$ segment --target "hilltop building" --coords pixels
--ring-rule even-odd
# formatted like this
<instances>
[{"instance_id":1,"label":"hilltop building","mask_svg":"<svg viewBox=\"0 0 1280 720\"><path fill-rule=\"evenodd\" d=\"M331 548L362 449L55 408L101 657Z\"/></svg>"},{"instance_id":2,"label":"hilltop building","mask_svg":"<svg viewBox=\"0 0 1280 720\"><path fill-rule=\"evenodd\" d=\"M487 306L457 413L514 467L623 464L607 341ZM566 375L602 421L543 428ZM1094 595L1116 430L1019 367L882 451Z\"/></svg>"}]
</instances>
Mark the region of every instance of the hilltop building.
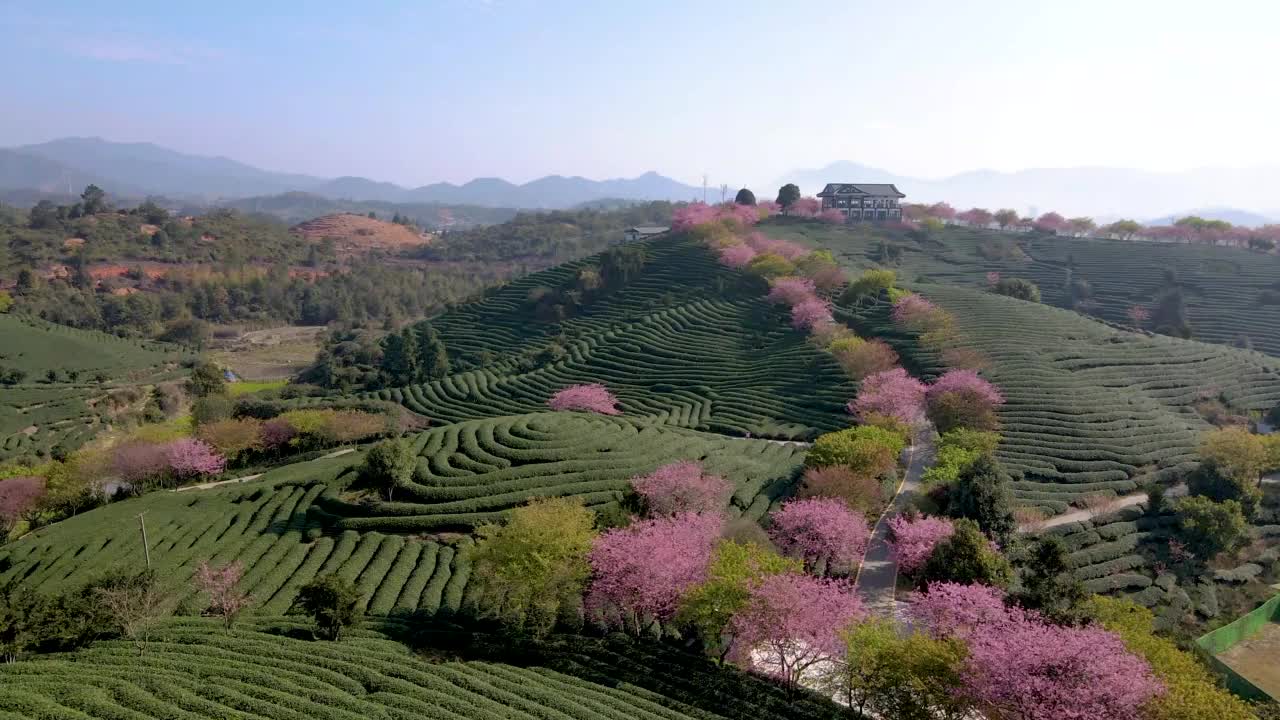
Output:
<instances>
[{"instance_id":1,"label":"hilltop building","mask_svg":"<svg viewBox=\"0 0 1280 720\"><path fill-rule=\"evenodd\" d=\"M823 210L834 209L843 213L849 222L866 221L900 221L903 215L898 201L906 197L893 184L881 183L829 183L818 196L821 200Z\"/></svg>"},{"instance_id":2,"label":"hilltop building","mask_svg":"<svg viewBox=\"0 0 1280 720\"><path fill-rule=\"evenodd\" d=\"M667 232L670 227L662 226L635 226L624 230L624 239L629 242L649 238Z\"/></svg>"}]
</instances>

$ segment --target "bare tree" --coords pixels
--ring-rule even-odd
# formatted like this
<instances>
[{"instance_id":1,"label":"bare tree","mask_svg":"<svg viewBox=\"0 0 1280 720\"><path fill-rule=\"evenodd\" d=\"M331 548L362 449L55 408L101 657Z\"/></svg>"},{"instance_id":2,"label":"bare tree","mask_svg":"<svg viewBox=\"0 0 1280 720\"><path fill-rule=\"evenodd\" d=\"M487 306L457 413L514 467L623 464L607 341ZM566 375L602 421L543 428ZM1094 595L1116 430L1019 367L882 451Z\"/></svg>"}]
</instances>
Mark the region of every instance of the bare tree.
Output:
<instances>
[{"instance_id":1,"label":"bare tree","mask_svg":"<svg viewBox=\"0 0 1280 720\"><path fill-rule=\"evenodd\" d=\"M153 571L148 570L131 576L124 575L108 579L94 589L102 608L122 636L134 642L140 654L144 652L152 629L164 615L170 596L160 585Z\"/></svg>"}]
</instances>

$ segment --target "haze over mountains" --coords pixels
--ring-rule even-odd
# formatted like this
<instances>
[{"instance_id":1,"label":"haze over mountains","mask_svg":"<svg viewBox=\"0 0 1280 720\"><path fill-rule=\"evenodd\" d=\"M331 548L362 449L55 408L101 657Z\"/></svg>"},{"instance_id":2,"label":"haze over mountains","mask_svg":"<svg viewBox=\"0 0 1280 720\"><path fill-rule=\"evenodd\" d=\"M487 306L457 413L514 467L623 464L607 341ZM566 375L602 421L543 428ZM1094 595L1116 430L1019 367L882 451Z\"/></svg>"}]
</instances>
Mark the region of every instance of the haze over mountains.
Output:
<instances>
[{"instance_id":1,"label":"haze over mountains","mask_svg":"<svg viewBox=\"0 0 1280 720\"><path fill-rule=\"evenodd\" d=\"M581 177L548 176L520 185L498 178L478 178L464 184L438 183L411 188L361 177L328 178L264 170L229 158L197 156L146 143L119 143L96 138L67 138L0 151L0 189L13 199L16 191L74 193L92 182L117 195L153 195L216 201L300 191L331 199L401 203L430 203L517 208L565 208L607 198L635 200L688 200L702 197L703 190L651 171L633 179L593 180ZM1004 172L977 170L939 179L916 178L840 160L819 169L797 170L767 186L753 188L759 197L770 197L783 182L795 182L805 194L816 194L826 182L893 182L913 201L930 202L944 200L956 206L1012 207L1024 213L1054 210L1069 215L1089 215L1102 220L1122 217L1164 220L1194 212L1244 225L1258 225L1280 220L1280 167L1208 168L1172 173L1113 168L1050 168Z\"/></svg>"}]
</instances>

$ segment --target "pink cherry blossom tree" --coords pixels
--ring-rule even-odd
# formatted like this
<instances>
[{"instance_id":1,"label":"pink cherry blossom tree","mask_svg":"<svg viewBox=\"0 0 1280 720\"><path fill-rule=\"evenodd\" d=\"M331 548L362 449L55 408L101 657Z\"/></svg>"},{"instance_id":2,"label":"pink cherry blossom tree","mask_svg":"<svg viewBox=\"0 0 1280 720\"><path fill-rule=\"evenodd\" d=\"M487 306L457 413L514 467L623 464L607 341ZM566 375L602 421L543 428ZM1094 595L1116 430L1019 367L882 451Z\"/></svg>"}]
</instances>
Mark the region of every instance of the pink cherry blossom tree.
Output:
<instances>
[{"instance_id":1,"label":"pink cherry blossom tree","mask_svg":"<svg viewBox=\"0 0 1280 720\"><path fill-rule=\"evenodd\" d=\"M633 488L643 499L648 510L654 515L672 515L691 512L700 513L714 513L722 511L728 503L734 490L733 484L719 476L707 474L700 463L693 461L680 461L661 466L647 475L634 477L631 481Z\"/></svg>"},{"instance_id":2,"label":"pink cherry blossom tree","mask_svg":"<svg viewBox=\"0 0 1280 720\"><path fill-rule=\"evenodd\" d=\"M723 248L719 252L719 258L721 263L731 268L741 268L746 267L757 254L755 250L746 244L740 243L736 243Z\"/></svg>"},{"instance_id":3,"label":"pink cherry blossom tree","mask_svg":"<svg viewBox=\"0 0 1280 720\"><path fill-rule=\"evenodd\" d=\"M797 329L806 330L815 330L833 322L833 317L831 307L829 303L817 297L809 297L794 305L791 312L791 325Z\"/></svg>"},{"instance_id":4,"label":"pink cherry blossom tree","mask_svg":"<svg viewBox=\"0 0 1280 720\"><path fill-rule=\"evenodd\" d=\"M208 613L221 618L227 631L229 632L237 616L250 605L252 601L249 595L238 590L237 587L243 575L243 565L238 561L219 567L211 567L206 560L198 565L194 578L197 591L207 593L209 597Z\"/></svg>"},{"instance_id":5,"label":"pink cherry blossom tree","mask_svg":"<svg viewBox=\"0 0 1280 720\"><path fill-rule=\"evenodd\" d=\"M46 493L46 483L44 478L32 476L21 476L0 480L0 530L6 533L13 529L17 522L32 513Z\"/></svg>"},{"instance_id":6,"label":"pink cherry blossom tree","mask_svg":"<svg viewBox=\"0 0 1280 720\"><path fill-rule=\"evenodd\" d=\"M816 291L813 281L807 278L786 276L774 279L771 283L771 289L766 298L769 302L793 306L814 296Z\"/></svg>"},{"instance_id":7,"label":"pink cherry blossom tree","mask_svg":"<svg viewBox=\"0 0 1280 720\"><path fill-rule=\"evenodd\" d=\"M961 213L957 214L956 218L964 222L973 227L984 228L988 227L994 220L994 216L990 211L980 208L972 208Z\"/></svg>"},{"instance_id":8,"label":"pink cherry blossom tree","mask_svg":"<svg viewBox=\"0 0 1280 720\"><path fill-rule=\"evenodd\" d=\"M927 394L930 398L947 393L965 393L980 401L993 406L1003 405L1005 399L1000 391L992 384L979 376L976 371L967 369L949 370L928 387Z\"/></svg>"},{"instance_id":9,"label":"pink cherry blossom tree","mask_svg":"<svg viewBox=\"0 0 1280 720\"><path fill-rule=\"evenodd\" d=\"M116 448L113 453L112 462L114 472L125 482L134 485L163 475L169 470L169 460L166 447L162 444L142 442L130 442Z\"/></svg>"},{"instance_id":10,"label":"pink cherry blossom tree","mask_svg":"<svg viewBox=\"0 0 1280 720\"><path fill-rule=\"evenodd\" d=\"M1070 225L1068 220L1058 213L1054 212L1048 212L1043 214L1034 221L1033 227L1038 230L1045 232L1052 232L1056 233L1063 232L1069 229Z\"/></svg>"},{"instance_id":11,"label":"pink cherry blossom tree","mask_svg":"<svg viewBox=\"0 0 1280 720\"><path fill-rule=\"evenodd\" d=\"M672 216L672 230L680 232L689 230L699 225L716 220L717 214L715 209L703 202L694 202L676 208Z\"/></svg>"},{"instance_id":12,"label":"pink cherry blossom tree","mask_svg":"<svg viewBox=\"0 0 1280 720\"><path fill-rule=\"evenodd\" d=\"M911 575L922 569L938 543L952 535L954 529L951 521L945 518L929 516L919 516L913 519L898 514L888 521L891 534L890 543L900 571L907 575Z\"/></svg>"},{"instance_id":13,"label":"pink cherry blossom tree","mask_svg":"<svg viewBox=\"0 0 1280 720\"><path fill-rule=\"evenodd\" d=\"M821 212L821 203L817 198L809 197L803 197L799 199L788 208L788 214L793 216L809 218L815 217Z\"/></svg>"},{"instance_id":14,"label":"pink cherry blossom tree","mask_svg":"<svg viewBox=\"0 0 1280 720\"><path fill-rule=\"evenodd\" d=\"M621 413L616 407L618 400L603 384L592 383L575 385L563 389L555 393L548 401L548 406L555 411L582 411L593 412L606 415L617 415Z\"/></svg>"},{"instance_id":15,"label":"pink cherry blossom tree","mask_svg":"<svg viewBox=\"0 0 1280 720\"><path fill-rule=\"evenodd\" d=\"M225 470L226 460L209 444L197 439L185 438L165 444L164 449L169 468L175 477L182 480L189 480L197 477L217 474Z\"/></svg>"},{"instance_id":16,"label":"pink cherry blossom tree","mask_svg":"<svg viewBox=\"0 0 1280 720\"><path fill-rule=\"evenodd\" d=\"M285 446L298 435L297 429L286 419L277 417L266 421L262 425L260 436L262 447L267 450L277 450Z\"/></svg>"},{"instance_id":17,"label":"pink cherry blossom tree","mask_svg":"<svg viewBox=\"0 0 1280 720\"><path fill-rule=\"evenodd\" d=\"M909 327L919 325L927 322L933 317L943 312L938 306L918 294L912 293L903 296L894 302L893 309L891 315L895 323Z\"/></svg>"},{"instance_id":18,"label":"pink cherry blossom tree","mask_svg":"<svg viewBox=\"0 0 1280 720\"><path fill-rule=\"evenodd\" d=\"M963 673L963 694L988 716L1024 720L1051 720L1068 717L1083 720L1135 720L1141 716L1141 708L1164 689L1145 661L1128 652L1119 636L1097 627L1063 627L1046 623L1036 615L1006 606L999 590L985 586L935 583L913 600L909 612L918 625L938 637L956 637L967 643L968 655Z\"/></svg>"},{"instance_id":19,"label":"pink cherry blossom tree","mask_svg":"<svg viewBox=\"0 0 1280 720\"><path fill-rule=\"evenodd\" d=\"M665 622L672 617L684 592L705 579L715 542L723 526L723 518L718 514L683 513L636 522L625 528L608 530L597 538L589 555L593 576L585 601L587 611L607 624L632 628L637 633L646 617Z\"/></svg>"},{"instance_id":20,"label":"pink cherry blossom tree","mask_svg":"<svg viewBox=\"0 0 1280 720\"><path fill-rule=\"evenodd\" d=\"M792 574L766 576L751 591L746 605L731 618L729 626L734 638L728 657L742 667L781 679L789 691L794 691L807 672L816 666L840 658L845 650L841 632L865 616L862 604L850 586L841 582Z\"/></svg>"},{"instance_id":21,"label":"pink cherry blossom tree","mask_svg":"<svg viewBox=\"0 0 1280 720\"><path fill-rule=\"evenodd\" d=\"M817 217L819 221L835 225L842 225L846 223L846 216L838 209L831 208L820 212Z\"/></svg>"},{"instance_id":22,"label":"pink cherry blossom tree","mask_svg":"<svg viewBox=\"0 0 1280 720\"><path fill-rule=\"evenodd\" d=\"M993 271L986 274L986 281L988 286L994 287L1000 282L1001 276L1000 272Z\"/></svg>"},{"instance_id":23,"label":"pink cherry blossom tree","mask_svg":"<svg viewBox=\"0 0 1280 720\"><path fill-rule=\"evenodd\" d=\"M869 375L863 380L857 396L847 407L850 413L860 416L875 415L886 416L907 424L915 424L921 419L926 391L925 385L911 376L902 368L895 368Z\"/></svg>"},{"instance_id":24,"label":"pink cherry blossom tree","mask_svg":"<svg viewBox=\"0 0 1280 720\"><path fill-rule=\"evenodd\" d=\"M747 244L761 254L770 253L778 255L790 261L794 261L809 254L808 250L799 244L785 240L771 238L760 232L756 231L748 234L745 240Z\"/></svg>"},{"instance_id":25,"label":"pink cherry blossom tree","mask_svg":"<svg viewBox=\"0 0 1280 720\"><path fill-rule=\"evenodd\" d=\"M1127 309L1126 314L1132 326L1136 329L1140 329L1150 318L1150 312L1146 307L1139 305L1134 305Z\"/></svg>"},{"instance_id":26,"label":"pink cherry blossom tree","mask_svg":"<svg viewBox=\"0 0 1280 720\"><path fill-rule=\"evenodd\" d=\"M847 503L837 498L814 497L787 502L773 515L770 536L785 555L802 559L810 570L819 562L826 561L828 572L848 574L860 563L869 539L869 530L864 515L850 509Z\"/></svg>"},{"instance_id":27,"label":"pink cherry blossom tree","mask_svg":"<svg viewBox=\"0 0 1280 720\"><path fill-rule=\"evenodd\" d=\"M956 218L957 212L954 207L945 202L938 202L928 207L927 211L927 215L941 220L952 220Z\"/></svg>"}]
</instances>

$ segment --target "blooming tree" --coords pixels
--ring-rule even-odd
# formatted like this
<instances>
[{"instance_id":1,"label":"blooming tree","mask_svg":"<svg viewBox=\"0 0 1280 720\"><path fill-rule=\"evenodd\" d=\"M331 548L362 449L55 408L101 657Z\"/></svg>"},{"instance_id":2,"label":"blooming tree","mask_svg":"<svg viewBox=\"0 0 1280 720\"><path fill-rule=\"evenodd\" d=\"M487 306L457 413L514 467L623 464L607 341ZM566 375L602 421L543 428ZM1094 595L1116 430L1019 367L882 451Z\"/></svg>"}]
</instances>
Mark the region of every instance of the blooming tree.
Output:
<instances>
[{"instance_id":1,"label":"blooming tree","mask_svg":"<svg viewBox=\"0 0 1280 720\"><path fill-rule=\"evenodd\" d=\"M788 214L794 216L811 218L818 216L821 210L821 203L817 198L809 197L801 197L788 207Z\"/></svg>"},{"instance_id":2,"label":"blooming tree","mask_svg":"<svg viewBox=\"0 0 1280 720\"><path fill-rule=\"evenodd\" d=\"M792 306L811 298L815 296L815 285L811 279L800 277L778 277L771 282L771 289L766 298L770 302Z\"/></svg>"},{"instance_id":3,"label":"blooming tree","mask_svg":"<svg viewBox=\"0 0 1280 720\"><path fill-rule=\"evenodd\" d=\"M938 202L928 207L926 211L928 216L942 220L951 220L956 218L957 212L954 207L945 202Z\"/></svg>"},{"instance_id":4,"label":"blooming tree","mask_svg":"<svg viewBox=\"0 0 1280 720\"><path fill-rule=\"evenodd\" d=\"M830 304L818 297L810 297L793 306L791 313L791 323L794 328L804 330L813 330L834 322Z\"/></svg>"},{"instance_id":5,"label":"blooming tree","mask_svg":"<svg viewBox=\"0 0 1280 720\"><path fill-rule=\"evenodd\" d=\"M752 232L746 236L745 240L747 244L761 254L774 254L790 261L795 261L809 254L808 250L799 244L785 240L771 238L760 232Z\"/></svg>"},{"instance_id":6,"label":"blooming tree","mask_svg":"<svg viewBox=\"0 0 1280 720\"><path fill-rule=\"evenodd\" d=\"M701 464L694 461L681 461L661 466L649 474L632 478L632 486L643 499L650 512L659 515L671 515L690 512L714 513L724 509L734 490L733 484L721 477L705 473Z\"/></svg>"},{"instance_id":7,"label":"blooming tree","mask_svg":"<svg viewBox=\"0 0 1280 720\"><path fill-rule=\"evenodd\" d=\"M993 214L989 211L984 209L975 207L963 212L957 214L956 218L974 227L984 228L990 225L994 218Z\"/></svg>"},{"instance_id":8,"label":"blooming tree","mask_svg":"<svg viewBox=\"0 0 1280 720\"><path fill-rule=\"evenodd\" d=\"M934 548L939 542L951 536L954 529L951 521L945 518L926 516L921 516L911 519L900 514L888 520L891 536L891 544L899 569L904 573L910 575L923 568Z\"/></svg>"},{"instance_id":9,"label":"blooming tree","mask_svg":"<svg viewBox=\"0 0 1280 720\"><path fill-rule=\"evenodd\" d=\"M16 523L33 510L46 493L46 484L44 478L32 476L22 476L0 480L0 529L7 533Z\"/></svg>"},{"instance_id":10,"label":"blooming tree","mask_svg":"<svg viewBox=\"0 0 1280 720\"><path fill-rule=\"evenodd\" d=\"M264 422L261 429L261 443L263 448L267 450L277 450L285 446L298 435L298 430L285 418L274 418Z\"/></svg>"},{"instance_id":11,"label":"blooming tree","mask_svg":"<svg viewBox=\"0 0 1280 720\"><path fill-rule=\"evenodd\" d=\"M831 208L820 212L817 217L818 220L827 223L837 225L845 224L846 218L844 214L838 209Z\"/></svg>"},{"instance_id":12,"label":"blooming tree","mask_svg":"<svg viewBox=\"0 0 1280 720\"><path fill-rule=\"evenodd\" d=\"M705 579L715 542L723 526L723 518L717 514L682 513L633 523L627 527L606 531L597 538L589 555L593 576L585 601L585 609L611 624L625 624L629 620L636 629L644 617L665 621L672 617L684 592Z\"/></svg>"},{"instance_id":13,"label":"blooming tree","mask_svg":"<svg viewBox=\"0 0 1280 720\"><path fill-rule=\"evenodd\" d=\"M848 404L848 410L855 415L864 416L871 414L883 415L907 424L913 424L920 419L926 392L925 385L911 376L902 368L894 368L867 376L862 383L857 397Z\"/></svg>"},{"instance_id":14,"label":"blooming tree","mask_svg":"<svg viewBox=\"0 0 1280 720\"><path fill-rule=\"evenodd\" d=\"M596 383L574 385L563 389L555 393L548 401L548 406L555 411L583 411L594 412L607 415L616 415L621 413L616 407L618 401L614 395L603 385Z\"/></svg>"},{"instance_id":15,"label":"blooming tree","mask_svg":"<svg viewBox=\"0 0 1280 720\"><path fill-rule=\"evenodd\" d=\"M198 591L209 594L208 612L222 619L226 630L230 630L237 616L252 603L249 594L236 590L243 574L243 565L238 561L219 567L211 567L207 561L202 561L196 569L195 582Z\"/></svg>"},{"instance_id":16,"label":"blooming tree","mask_svg":"<svg viewBox=\"0 0 1280 720\"><path fill-rule=\"evenodd\" d=\"M728 624L735 638L729 655L734 662L755 671L780 678L792 691L808 671L818 665L839 658L844 650L841 632L866 614L856 593L844 583L797 574L766 576L753 588L745 606L734 615Z\"/></svg>"},{"instance_id":17,"label":"blooming tree","mask_svg":"<svg viewBox=\"0 0 1280 720\"><path fill-rule=\"evenodd\" d=\"M835 341L828 347L831 354L849 376L856 380L861 380L870 375L892 369L898 361L898 354L885 342L878 340L863 340L859 338L848 338Z\"/></svg>"},{"instance_id":18,"label":"blooming tree","mask_svg":"<svg viewBox=\"0 0 1280 720\"><path fill-rule=\"evenodd\" d=\"M814 497L787 502L773 515L770 536L784 554L801 559L811 568L820 561L827 561L828 571L849 573L857 566L866 548L869 538L867 522L862 514L854 511L842 500L834 498Z\"/></svg>"},{"instance_id":19,"label":"blooming tree","mask_svg":"<svg viewBox=\"0 0 1280 720\"><path fill-rule=\"evenodd\" d=\"M1070 718L1082 720L1134 720L1141 717L1140 709L1164 689L1145 661L1129 653L1119 636L1097 627L1065 627L1045 623L1039 616L1006 606L999 590L985 586L935 583L911 604L911 617L935 636L961 638L969 649L963 675L963 694L990 716L1035 720Z\"/></svg>"},{"instance_id":20,"label":"blooming tree","mask_svg":"<svg viewBox=\"0 0 1280 720\"><path fill-rule=\"evenodd\" d=\"M1058 213L1054 212L1048 212L1043 214L1034 221L1033 227L1037 230L1056 233L1065 231L1070 228L1070 224L1068 220Z\"/></svg>"},{"instance_id":21,"label":"blooming tree","mask_svg":"<svg viewBox=\"0 0 1280 720\"><path fill-rule=\"evenodd\" d=\"M185 480L201 476L217 474L225 470L226 460L209 444L197 439L184 438L167 443L165 447L166 456L170 469L177 478Z\"/></svg>"},{"instance_id":22,"label":"blooming tree","mask_svg":"<svg viewBox=\"0 0 1280 720\"><path fill-rule=\"evenodd\" d=\"M994 271L986 273L986 281L989 287L994 287L999 283L1001 279L1001 275L998 271Z\"/></svg>"},{"instance_id":23,"label":"blooming tree","mask_svg":"<svg viewBox=\"0 0 1280 720\"><path fill-rule=\"evenodd\" d=\"M720 250L719 255L720 262L725 265L732 268L741 268L746 267L757 254L755 250L746 244L740 243L736 243L725 247Z\"/></svg>"},{"instance_id":24,"label":"blooming tree","mask_svg":"<svg viewBox=\"0 0 1280 720\"><path fill-rule=\"evenodd\" d=\"M954 369L947 372L928 388L926 397L929 419L943 432L962 427L980 430L994 430L999 426L995 410L1006 401L1001 392L990 383L979 376L976 371L968 369Z\"/></svg>"},{"instance_id":25,"label":"blooming tree","mask_svg":"<svg viewBox=\"0 0 1280 720\"><path fill-rule=\"evenodd\" d=\"M932 397L948 393L966 393L979 400L993 406L1002 405L1006 400L997 388L979 376L976 371L965 369L948 370L941 377L928 387L927 396Z\"/></svg>"},{"instance_id":26,"label":"blooming tree","mask_svg":"<svg viewBox=\"0 0 1280 720\"><path fill-rule=\"evenodd\" d=\"M891 315L895 323L909 327L921 327L931 324L937 318L944 313L940 308L920 295L913 293L909 293L895 301Z\"/></svg>"},{"instance_id":27,"label":"blooming tree","mask_svg":"<svg viewBox=\"0 0 1280 720\"><path fill-rule=\"evenodd\" d=\"M140 442L132 442L117 447L113 454L112 463L114 472L127 483L136 484L162 475L169 470L169 461L167 449L163 444Z\"/></svg>"},{"instance_id":28,"label":"blooming tree","mask_svg":"<svg viewBox=\"0 0 1280 720\"><path fill-rule=\"evenodd\" d=\"M696 226L713 221L718 217L715 209L703 202L694 202L676 208L672 216L672 229L678 232L690 230Z\"/></svg>"},{"instance_id":29,"label":"blooming tree","mask_svg":"<svg viewBox=\"0 0 1280 720\"><path fill-rule=\"evenodd\" d=\"M1140 305L1133 305L1126 311L1126 315L1130 321L1131 325L1136 329L1140 328L1149 320L1151 315L1149 310L1145 307Z\"/></svg>"}]
</instances>

